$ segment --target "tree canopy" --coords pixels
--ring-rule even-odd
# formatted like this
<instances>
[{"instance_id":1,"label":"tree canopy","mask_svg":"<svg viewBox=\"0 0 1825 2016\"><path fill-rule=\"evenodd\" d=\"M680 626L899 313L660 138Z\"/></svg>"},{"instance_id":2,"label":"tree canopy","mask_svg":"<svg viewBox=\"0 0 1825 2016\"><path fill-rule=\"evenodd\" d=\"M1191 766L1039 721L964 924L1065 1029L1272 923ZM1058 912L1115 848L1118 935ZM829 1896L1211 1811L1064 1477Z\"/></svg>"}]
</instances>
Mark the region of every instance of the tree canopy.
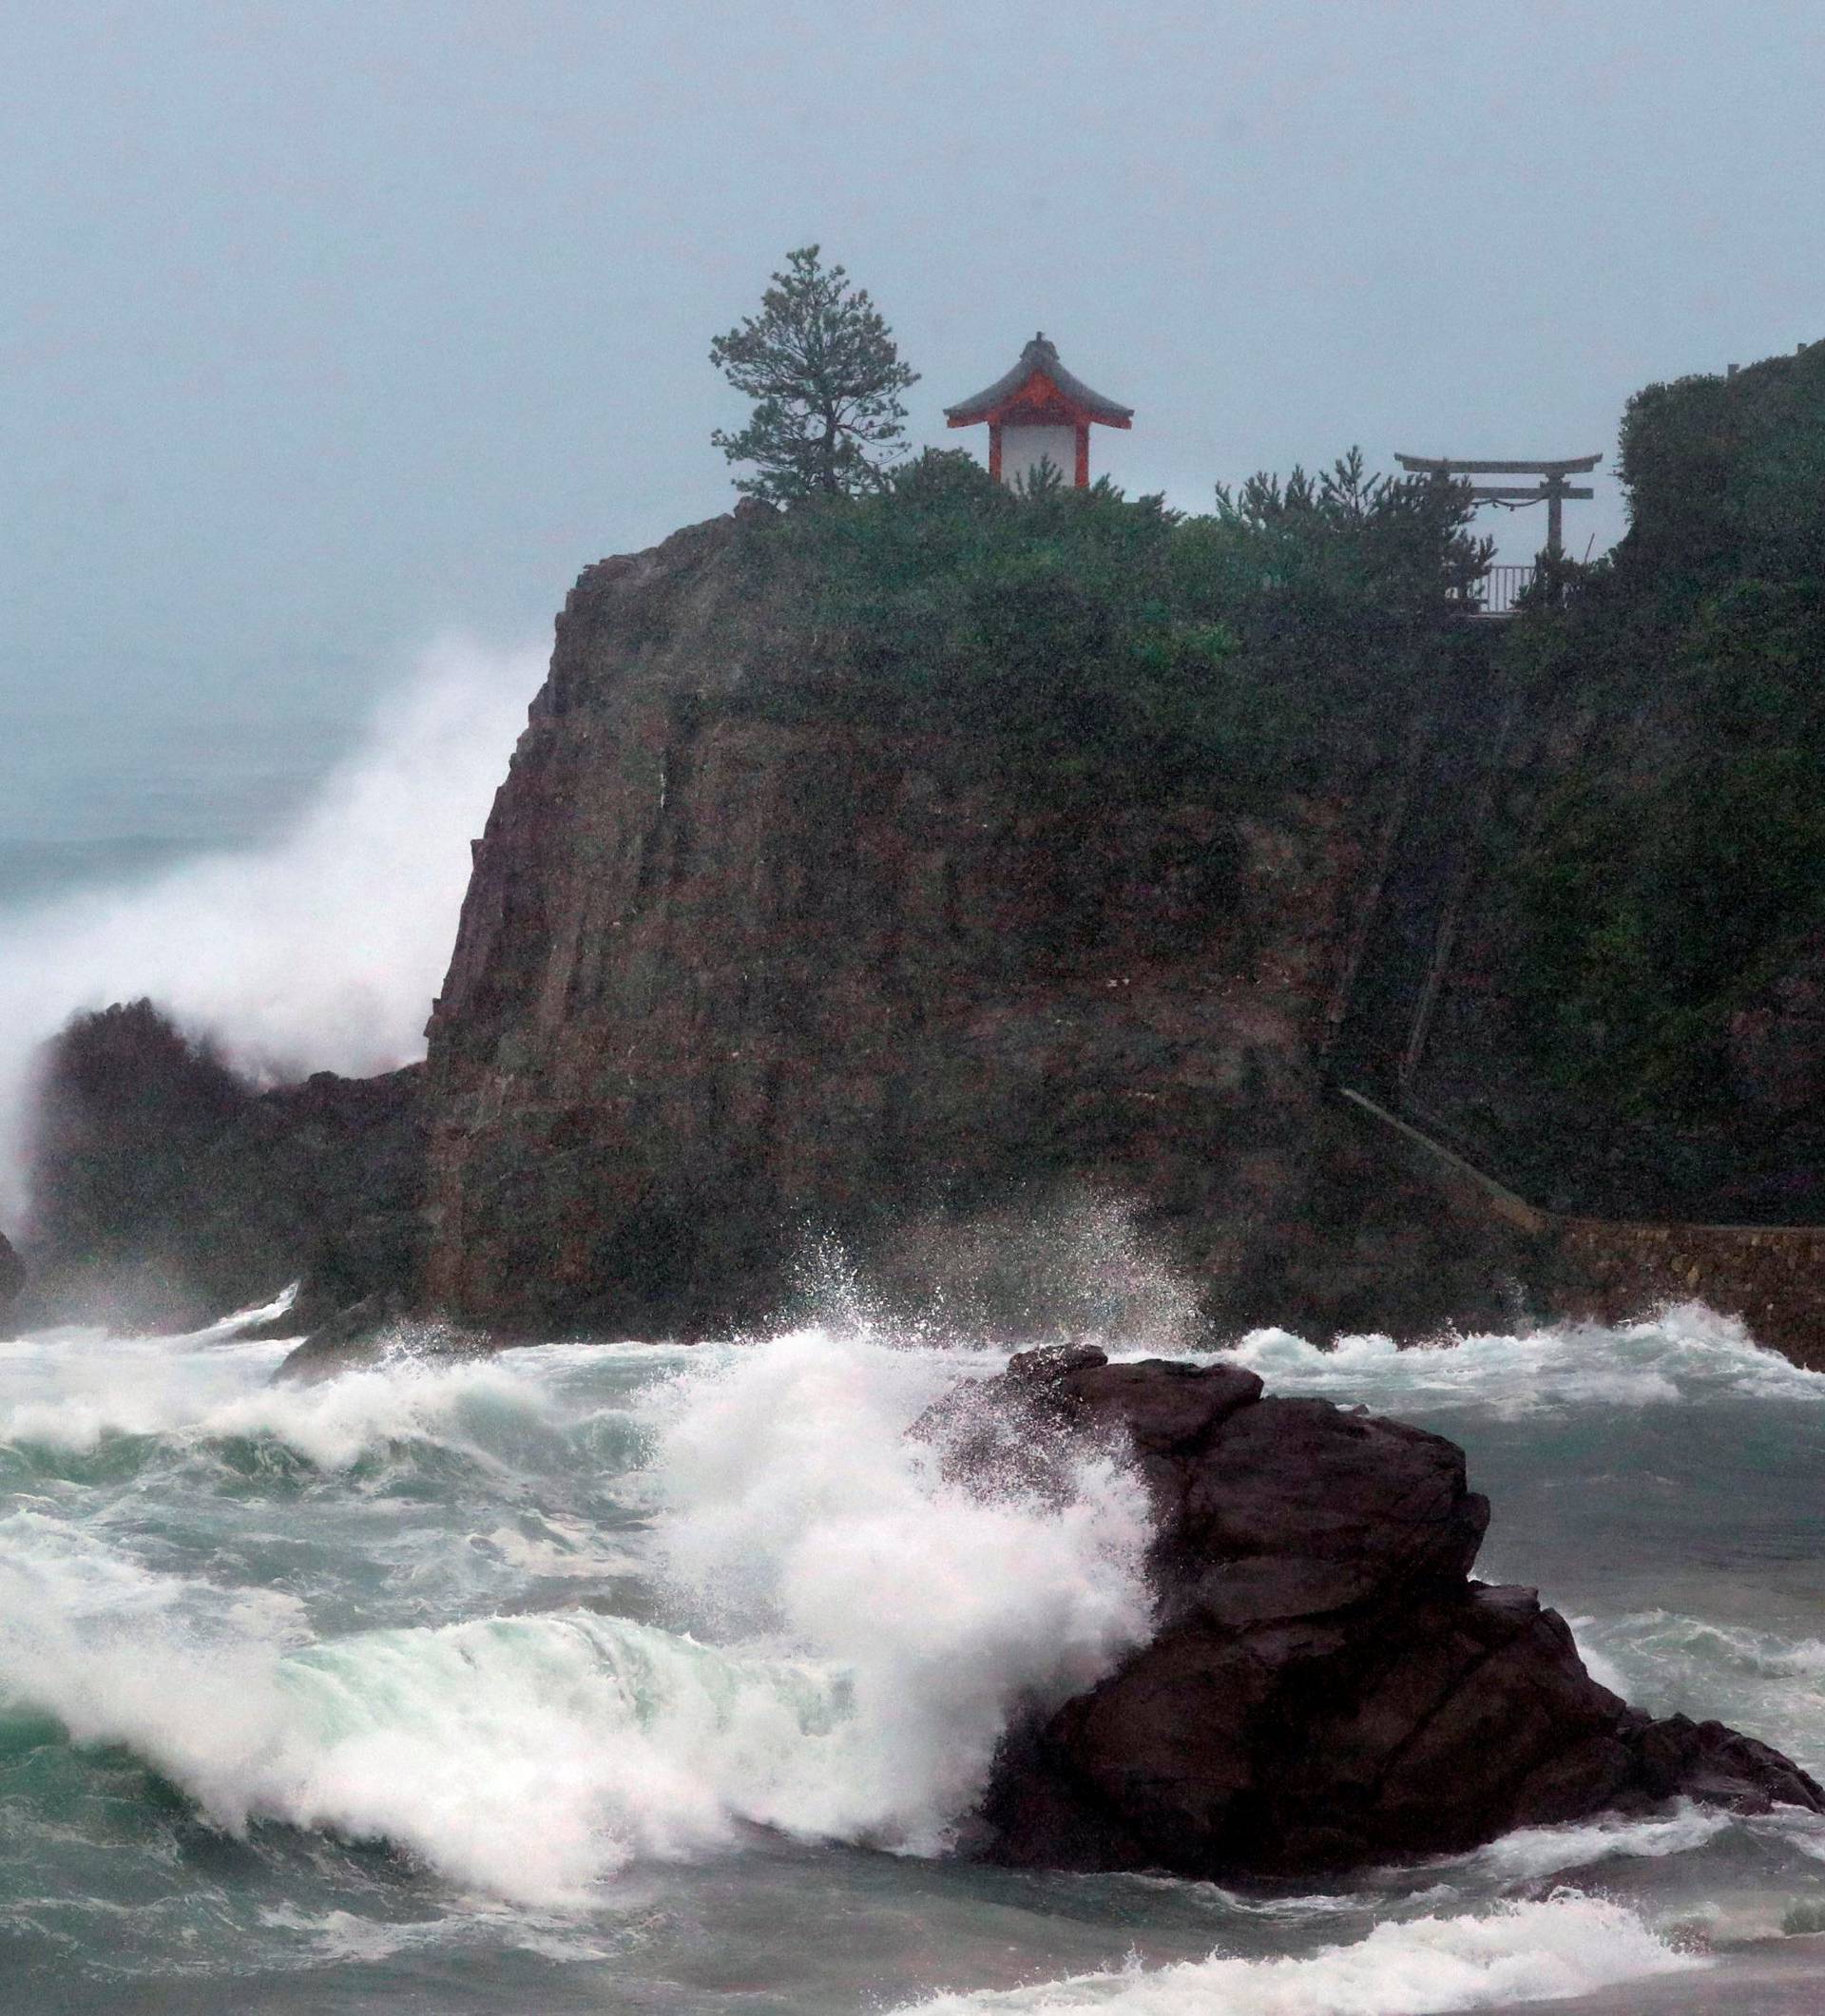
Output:
<instances>
[{"instance_id":1,"label":"tree canopy","mask_svg":"<svg viewBox=\"0 0 1825 2016\"><path fill-rule=\"evenodd\" d=\"M869 497L794 512L757 534L795 553L812 586L806 617L822 635L840 635L857 701L904 725L980 731L1000 762L1020 749L1059 774L1122 775L1128 797L1178 792L1192 774L1202 795L1277 795L1323 775L1379 761L1406 724L1413 682L1434 679L1463 586L1487 565L1487 546L1470 536L1468 485L1373 477L1354 451L1320 476L1256 477L1209 515L1181 515L1157 495L1129 499L1105 479L1080 491L1045 470L1019 491L994 480L967 452L932 451L896 468Z\"/></svg>"},{"instance_id":2,"label":"tree canopy","mask_svg":"<svg viewBox=\"0 0 1825 2016\"><path fill-rule=\"evenodd\" d=\"M736 489L764 501L782 503L816 495L860 495L878 490L885 466L899 455L905 412L899 396L918 376L901 360L893 336L866 291L852 286L842 265L822 266L816 243L792 251L763 297L761 311L712 341L710 358L738 391L754 400L753 417L739 432L717 429L710 437L731 463L753 465L754 472L737 478Z\"/></svg>"},{"instance_id":3,"label":"tree canopy","mask_svg":"<svg viewBox=\"0 0 1825 2016\"><path fill-rule=\"evenodd\" d=\"M1514 668L1531 681L1531 706L1569 754L1555 785L1503 841L1498 876L1514 937L1525 1027L1542 1061L1562 1083L1639 1114L1702 1115L1721 1101L1731 1018L1825 942L1825 343L1737 373L1649 387L1629 401L1620 447L1631 529L1611 559L1573 571L1566 606L1533 610L1507 641Z\"/></svg>"}]
</instances>

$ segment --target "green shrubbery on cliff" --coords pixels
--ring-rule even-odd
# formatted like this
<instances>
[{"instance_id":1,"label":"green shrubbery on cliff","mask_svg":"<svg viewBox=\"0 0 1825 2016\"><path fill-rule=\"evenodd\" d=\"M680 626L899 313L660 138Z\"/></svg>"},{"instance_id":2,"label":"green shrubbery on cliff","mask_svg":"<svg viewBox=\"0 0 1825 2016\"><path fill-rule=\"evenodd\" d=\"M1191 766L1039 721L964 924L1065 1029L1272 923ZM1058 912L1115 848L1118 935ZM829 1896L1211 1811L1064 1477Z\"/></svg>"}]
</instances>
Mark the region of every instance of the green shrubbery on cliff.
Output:
<instances>
[{"instance_id":1,"label":"green shrubbery on cliff","mask_svg":"<svg viewBox=\"0 0 1825 2016\"><path fill-rule=\"evenodd\" d=\"M1466 493L1446 484L1374 479L1354 452L1322 477L1256 478L1201 517L1170 511L1157 496L1129 500L1105 481L1082 491L1046 481L1017 495L963 454L931 451L894 475L876 497L797 508L771 528L814 584L807 605L819 627L839 632L869 705L903 725L991 732L999 760L1022 756L1053 775L1105 778L1125 790L1285 791L1379 758L1405 725L1416 679L1434 668L1452 587L1475 577L1487 555L1469 535Z\"/></svg>"},{"instance_id":2,"label":"green shrubbery on cliff","mask_svg":"<svg viewBox=\"0 0 1825 2016\"><path fill-rule=\"evenodd\" d=\"M1622 431L1621 472L1629 493L1631 529L1611 561L1577 580L1566 609L1537 612L1517 627L1510 654L1542 707L1562 717L1580 739L1580 754L1537 815L1508 871L1521 987L1542 1059L1559 1077L1637 1111L1700 1115L1724 1084L1720 1054L1733 1012L1788 967L1825 922L1825 344L1732 374L1650 387L1631 400Z\"/></svg>"}]
</instances>

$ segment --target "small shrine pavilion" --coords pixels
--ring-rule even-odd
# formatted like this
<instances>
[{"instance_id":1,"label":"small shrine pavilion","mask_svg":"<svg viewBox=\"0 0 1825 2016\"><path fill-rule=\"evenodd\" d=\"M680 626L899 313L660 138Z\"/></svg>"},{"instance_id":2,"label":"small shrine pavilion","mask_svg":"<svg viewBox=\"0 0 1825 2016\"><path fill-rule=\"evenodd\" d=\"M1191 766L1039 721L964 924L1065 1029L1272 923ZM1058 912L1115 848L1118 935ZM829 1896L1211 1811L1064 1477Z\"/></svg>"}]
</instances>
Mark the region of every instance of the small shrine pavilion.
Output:
<instances>
[{"instance_id":1,"label":"small shrine pavilion","mask_svg":"<svg viewBox=\"0 0 1825 2016\"><path fill-rule=\"evenodd\" d=\"M981 393L945 410L951 428L987 423L989 430L989 475L1011 486L1028 480L1043 461L1049 461L1066 479L1081 489L1089 486L1088 435L1092 424L1129 429L1133 411L1092 390L1062 365L1055 346L1041 333L1027 343L1013 368Z\"/></svg>"}]
</instances>

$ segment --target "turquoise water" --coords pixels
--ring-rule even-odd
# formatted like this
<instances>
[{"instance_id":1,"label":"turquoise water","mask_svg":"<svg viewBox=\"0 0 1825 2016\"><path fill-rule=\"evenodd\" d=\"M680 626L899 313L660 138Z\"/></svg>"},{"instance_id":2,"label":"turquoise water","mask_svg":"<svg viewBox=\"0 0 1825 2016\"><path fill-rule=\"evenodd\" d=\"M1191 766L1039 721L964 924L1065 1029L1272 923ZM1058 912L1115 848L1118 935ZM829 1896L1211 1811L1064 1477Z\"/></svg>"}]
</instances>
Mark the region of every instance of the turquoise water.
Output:
<instances>
[{"instance_id":1,"label":"turquoise water","mask_svg":"<svg viewBox=\"0 0 1825 2016\"><path fill-rule=\"evenodd\" d=\"M1742 1820L1699 1810L1513 1836L1475 1855L1376 1874L1335 1894L1248 1899L1199 1883L1000 1873L945 1858L1013 1704L1081 1686L1146 1627L1138 1499L1121 1471L1087 1464L1068 1508L961 1498L900 1435L932 1392L1000 1364L1000 1351L886 1338L852 1322L741 1347L546 1346L451 1363L403 1333L389 1363L309 1389L270 1384L282 1347L217 1334L138 1342L69 1332L0 1349L0 1966L9 2009L843 2011L921 2006L1143 2011L1455 2009L1672 1978L1739 1945L1825 1923L1825 1825L1795 1814ZM1453 1351L1396 1354L1371 1339L1328 1355L1270 1333L1243 1347L1276 1388L1361 1400L1456 1436L1496 1507L1485 1571L1540 1583L1601 1670L1650 1708L1719 1714L1825 1769L1825 1388L1696 1308L1635 1329L1468 1339Z\"/></svg>"}]
</instances>

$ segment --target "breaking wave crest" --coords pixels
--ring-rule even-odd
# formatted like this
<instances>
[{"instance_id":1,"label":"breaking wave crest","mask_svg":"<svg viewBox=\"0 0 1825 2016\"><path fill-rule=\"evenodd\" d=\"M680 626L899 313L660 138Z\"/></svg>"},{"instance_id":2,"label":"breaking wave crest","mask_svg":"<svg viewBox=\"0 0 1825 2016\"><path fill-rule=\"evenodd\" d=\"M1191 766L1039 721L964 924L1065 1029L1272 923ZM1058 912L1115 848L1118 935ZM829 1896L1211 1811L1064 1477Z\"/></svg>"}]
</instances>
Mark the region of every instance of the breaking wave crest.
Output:
<instances>
[{"instance_id":1,"label":"breaking wave crest","mask_svg":"<svg viewBox=\"0 0 1825 2016\"><path fill-rule=\"evenodd\" d=\"M1009 1990L944 1996L916 2005L917 2016L990 2016L990 2011L1031 2012L1031 2016L1198 2016L1220 2009L1227 2016L1430 2016L1579 1995L1614 1985L1695 1969L1705 1961L1680 1949L1618 1903L1563 1891L1546 1900L1504 1904L1484 1914L1382 1924L1354 1943L1331 1946L1310 1955L1256 1959L1221 1956L1158 1968L1083 1976Z\"/></svg>"},{"instance_id":2,"label":"breaking wave crest","mask_svg":"<svg viewBox=\"0 0 1825 2016\"><path fill-rule=\"evenodd\" d=\"M731 1843L743 1823L923 1853L940 1851L977 1795L1009 1712L1085 1686L1147 1628L1141 1488L1116 1465L1086 1459L1066 1502L981 1501L941 1476L938 1454L903 1431L951 1373L940 1363L856 1338L808 1331L751 1349L705 1355L637 1409L649 1440L653 1569L673 1608L666 1627L577 1608L313 1640L300 1608L269 1591L252 1604L204 1580L158 1573L39 1510L14 1521L0 1589L0 1698L60 1722L77 1743L124 1745L185 1792L213 1823L237 1832L263 1819L388 1842L460 1884L525 1902L570 1905L632 1859L691 1854ZM524 1383L501 1363L436 1372L358 1372L322 1388L212 1396L190 1427L276 1430L331 1462L360 1446L389 1405L393 1430L441 1393Z\"/></svg>"},{"instance_id":3,"label":"breaking wave crest","mask_svg":"<svg viewBox=\"0 0 1825 2016\"><path fill-rule=\"evenodd\" d=\"M813 1328L682 1378L656 1397L658 1534L666 1577L723 1634L803 1647L840 1663L851 1678L858 1718L878 1734L855 1758L855 1775L832 1785L824 1833L888 1834L919 1851L935 1851L981 1787L1009 1710L1017 1701L1063 1698L1090 1684L1150 1626L1143 1560L1151 1527L1140 1481L1105 1456L1080 1456L1062 1504L1010 1492L989 1501L942 1476L939 1451L905 1434L916 1415L955 1375L941 1360Z\"/></svg>"},{"instance_id":4,"label":"breaking wave crest","mask_svg":"<svg viewBox=\"0 0 1825 2016\"><path fill-rule=\"evenodd\" d=\"M1511 1334L1466 1334L1429 1347L1399 1348L1386 1335L1342 1337L1332 1350L1319 1350L1286 1331L1253 1332L1236 1348L1235 1358L1259 1373L1274 1392L1344 1395L1380 1409L1476 1410L1508 1419L1582 1406L1635 1408L1684 1402L1739 1399L1825 1403L1825 1374L1810 1372L1756 1344L1740 1321L1690 1302L1618 1328L1563 1323Z\"/></svg>"},{"instance_id":5,"label":"breaking wave crest","mask_svg":"<svg viewBox=\"0 0 1825 2016\"><path fill-rule=\"evenodd\" d=\"M647 1625L575 1612L529 1618L495 1618L432 1630L377 1631L282 1654L255 1642L202 1644L138 1632L100 1635L62 1632L41 1616L29 1645L11 1631L0 1644L0 1672L14 1701L54 1716L77 1743L124 1745L185 1792L212 1823L236 1834L263 1819L391 1844L460 1884L529 1904L581 1903L592 1884L636 1856L667 1857L724 1843L740 1818L789 1825L799 1780L816 1776L821 1749L841 1744L848 1713L840 1676L787 1661L744 1660Z\"/></svg>"},{"instance_id":6,"label":"breaking wave crest","mask_svg":"<svg viewBox=\"0 0 1825 2016\"><path fill-rule=\"evenodd\" d=\"M471 864L467 840L478 832L541 673L541 655L448 640L424 652L415 681L378 710L364 746L327 778L300 816L266 847L199 859L136 887L89 889L0 916L0 1210L11 1213L21 1201L28 1093L35 1052L72 1014L148 994L191 1032L215 1039L235 1063L257 1075L327 1068L360 1074L389 1068L423 1054L422 1027L444 969Z\"/></svg>"},{"instance_id":7,"label":"breaking wave crest","mask_svg":"<svg viewBox=\"0 0 1825 2016\"><path fill-rule=\"evenodd\" d=\"M543 1346L455 1358L405 1333L384 1357L314 1386L271 1383L285 1344L250 1340L232 1320L189 1338L125 1340L81 1330L0 1346L0 1482L15 1498L0 1521L0 1777L25 1824L0 1850L33 1920L56 1928L66 1889L115 1899L119 1814L154 1828L175 1873L161 1910L187 1927L216 1910L188 1860L210 1827L240 1837L248 1910L232 1942L293 1967L428 1949L482 1951L527 1924L566 1967L643 1968L615 1942L654 1938L655 2006L691 2007L690 1927L727 1939L726 1907L796 1929L870 1924L861 1951L888 1953L912 1893L965 1937L900 1964L855 1957L842 2001L821 2000L783 1949L768 1952L818 2007L949 1981L1002 1984L926 2003L926 2010L1408 2016L1566 1996L1696 1967L1664 1928L1702 1925L1719 1944L1814 1922L1825 1893L1825 1828L1803 1813L1735 1815L1687 1806L1513 1834L1471 1853L1364 1872L1338 1895L1243 1896L1166 1878L885 1873L877 1858L803 1853L822 1843L927 1855L959 1843L1009 1719L1090 1684L1151 1626L1143 1564L1149 1525L1136 1478L1093 1451L1046 1495L966 1487L911 1427L938 1394L999 1368L1006 1350L899 1334L861 1314L739 1347ZM1617 1569L1612 1472L1631 1475L1609 1409L1564 1398L1578 1369L1667 1380L1677 1398L1630 1411L1656 1463L1686 1474L1697 1430L1751 1450L1783 1495L1782 1548L1805 1526L1784 1482L1816 1442L1812 1384L1769 1404L1760 1354L1727 1324L1679 1313L1666 1328L1470 1342L1460 1360L1360 1342L1330 1356L1270 1334L1248 1344L1278 1383L1415 1414L1458 1406L1474 1464L1542 1451L1583 1494L1547 1517L1596 1524ZM1576 1629L1605 1675L1649 1708L1720 1715L1815 1766L1825 1743L1825 1652L1797 1584L1771 1584L1770 1606L1699 1615L1706 1584L1666 1590L1660 1568L1590 1587ZM542 2006L536 1983L499 1978L500 2006ZM1108 1970L1139 1927L1150 1962ZM653 1898L696 1899L656 1931ZM1636 1907L1562 1890L1601 1885Z\"/></svg>"},{"instance_id":8,"label":"breaking wave crest","mask_svg":"<svg viewBox=\"0 0 1825 2016\"><path fill-rule=\"evenodd\" d=\"M1585 1822L1517 1829L1468 1855L1450 1859L1462 1868L1503 1883L1537 1880L1619 1858L1677 1856L1700 1849L1737 1823L1737 1816L1726 1809L1701 1806L1682 1798L1668 1813L1643 1817L1604 1813Z\"/></svg>"},{"instance_id":9,"label":"breaking wave crest","mask_svg":"<svg viewBox=\"0 0 1825 2016\"><path fill-rule=\"evenodd\" d=\"M70 1340L37 1386L0 1405L0 1445L78 1454L90 1453L111 1438L154 1438L169 1450L242 1441L277 1444L322 1470L346 1469L375 1450L413 1440L479 1450L503 1419L541 1420L546 1412L536 1389L490 1360L444 1362L403 1354L395 1362L356 1369L317 1385L274 1385L267 1377L290 1345L240 1346L174 1361L159 1340Z\"/></svg>"}]
</instances>

